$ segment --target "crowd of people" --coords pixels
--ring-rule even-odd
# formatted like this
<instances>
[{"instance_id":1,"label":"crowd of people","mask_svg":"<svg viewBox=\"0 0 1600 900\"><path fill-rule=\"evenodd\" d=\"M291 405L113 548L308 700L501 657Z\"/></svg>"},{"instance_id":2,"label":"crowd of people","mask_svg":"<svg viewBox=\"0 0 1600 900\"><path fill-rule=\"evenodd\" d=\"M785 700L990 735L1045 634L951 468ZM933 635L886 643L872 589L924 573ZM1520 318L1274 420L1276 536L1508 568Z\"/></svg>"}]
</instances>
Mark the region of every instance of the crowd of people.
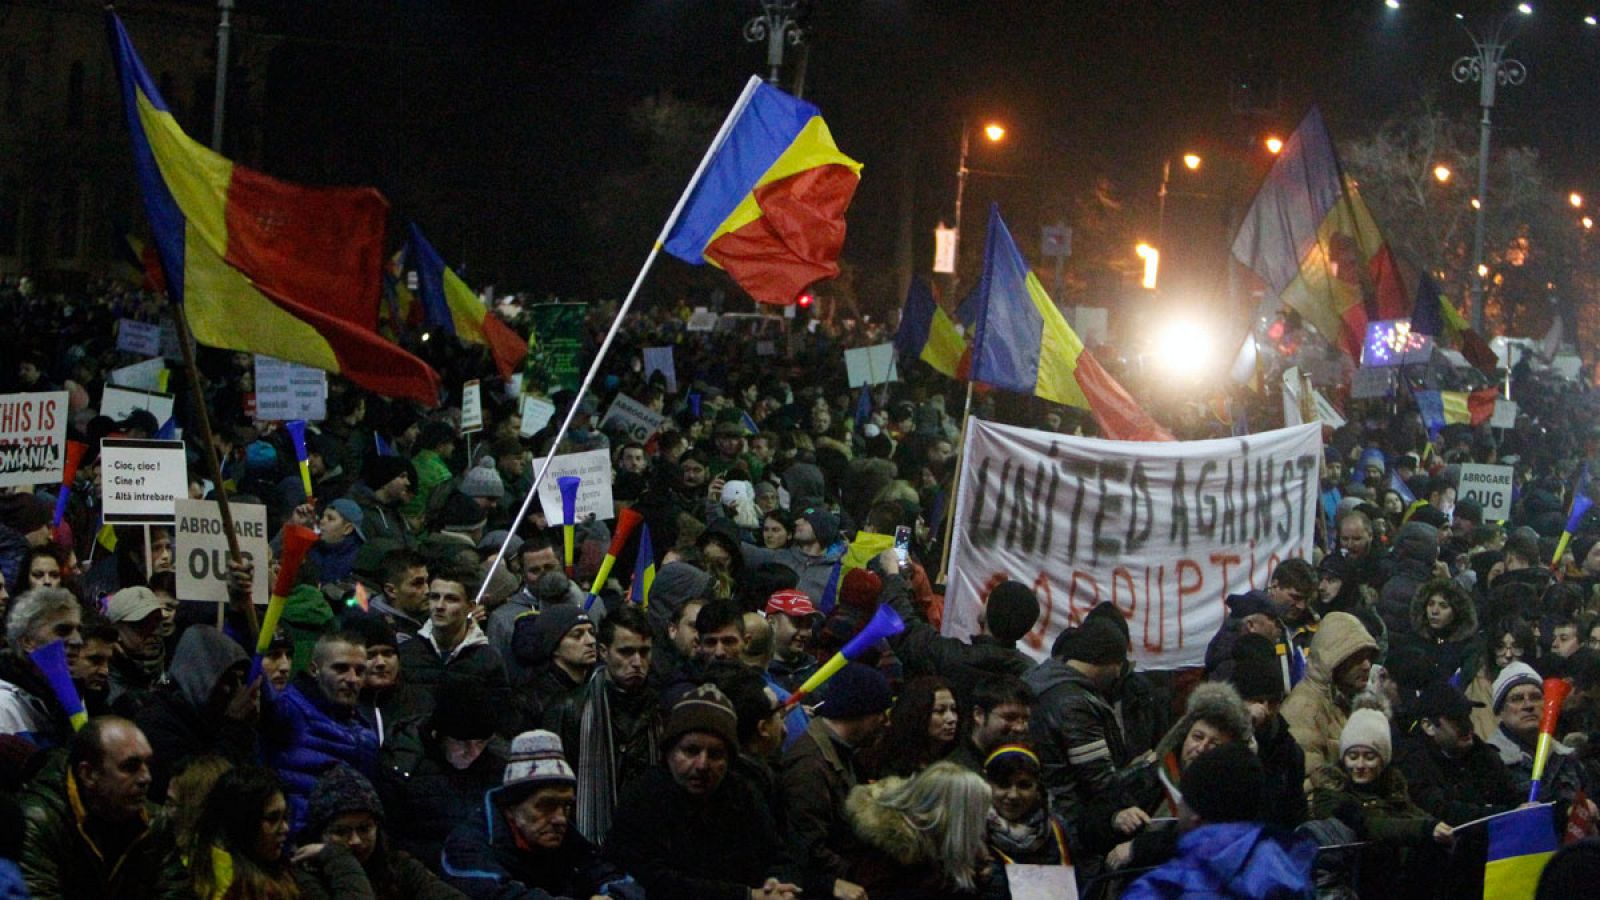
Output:
<instances>
[{"instance_id":1,"label":"crowd of people","mask_svg":"<svg viewBox=\"0 0 1600 900\"><path fill-rule=\"evenodd\" d=\"M591 393L554 389L551 421L531 424L472 347L426 347L446 384L483 378L483 430L461 435L459 391L432 410L373 396L331 376L325 418L308 429L309 497L283 423L254 421L251 356L200 348L201 390L214 438L205 448L183 369L170 376L195 496L264 505L272 535L294 523L319 533L261 655L249 597L278 563L232 561L226 607L181 596L171 530L102 524L99 439L156 436L166 424L141 411L115 421L95 409L109 371L134 360L114 349L118 318L159 319L163 303L131 287L52 296L5 286L0 309L23 330L0 392L68 390L71 437L90 446L60 524L53 523L56 484L0 494L0 895L26 897L420 897L750 900L1011 897L1013 877L1077 887L1085 897L1468 897L1482 894L1486 817L1538 802L1559 828L1593 831L1600 777L1600 542L1600 517L1582 519L1562 559L1553 550L1600 449L1593 393L1524 364L1510 379L1522 413L1513 429L1453 425L1433 434L1403 405L1349 403L1351 424L1329 433L1314 553L1277 564L1265 589L1233 595L1200 670L1142 671L1125 612L1104 602L1059 632L1041 662L1022 648L1050 599L1011 579L989 589L977 638L945 637L938 562L956 470L960 384L920 369L865 393L846 388L839 347L879 339L868 327L794 326L777 347L736 331L688 332L686 308L657 308L627 323ZM569 409L573 422L556 451L607 450L616 512L636 510L651 535L653 579L635 585L637 531L603 583L595 583L616 516L578 521L569 562L562 526L522 502ZM1504 523L1457 495L1461 464L1514 465L1518 498ZM906 624L804 696L795 692L886 605ZM1035 427L1091 432L1078 413L985 392L976 408ZM1531 787L1547 677L1573 681L1544 776ZM621 394L665 417L647 441L601 428L602 413ZM59 642L88 720L75 722L38 651ZM1546 869L1551 883L1593 877L1594 841L1577 841ZM1176 430L1185 438L1227 433L1197 401ZM673 347L676 385L639 365L643 347ZM903 546L846 561L862 535L899 535ZM587 323L585 359L611 321L598 306ZM204 452L217 453L224 486L211 480Z\"/></svg>"}]
</instances>

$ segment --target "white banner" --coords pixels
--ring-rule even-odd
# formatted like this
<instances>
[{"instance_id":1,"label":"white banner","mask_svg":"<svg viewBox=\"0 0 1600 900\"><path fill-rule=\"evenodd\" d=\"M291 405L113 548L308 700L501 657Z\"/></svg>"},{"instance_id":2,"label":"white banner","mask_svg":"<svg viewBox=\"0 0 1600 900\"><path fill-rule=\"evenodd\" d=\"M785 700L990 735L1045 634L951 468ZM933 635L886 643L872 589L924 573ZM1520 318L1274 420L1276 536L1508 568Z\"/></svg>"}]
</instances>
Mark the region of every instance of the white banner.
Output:
<instances>
[{"instance_id":1,"label":"white banner","mask_svg":"<svg viewBox=\"0 0 1600 900\"><path fill-rule=\"evenodd\" d=\"M192 601L228 602L227 565L230 553L218 502L183 499L175 502L176 524L174 535L176 586L180 599ZM266 509L263 505L231 502L230 510L244 560L255 564L255 573L252 585L252 599L258 605L266 605L270 598L270 550L267 531Z\"/></svg>"},{"instance_id":2,"label":"white banner","mask_svg":"<svg viewBox=\"0 0 1600 900\"><path fill-rule=\"evenodd\" d=\"M601 521L615 518L615 510L612 489L612 470L608 451L604 449L583 452L560 455L552 459L547 476L539 487L539 499L548 524L553 526L562 524L562 500L557 479L562 476L575 475L581 478L575 505L576 521L582 521L592 514Z\"/></svg>"},{"instance_id":3,"label":"white banner","mask_svg":"<svg viewBox=\"0 0 1600 900\"><path fill-rule=\"evenodd\" d=\"M175 519L175 502L188 497L188 486L185 447L182 441L170 441L106 438L101 443L101 494L104 522L114 524L172 524Z\"/></svg>"},{"instance_id":4,"label":"white banner","mask_svg":"<svg viewBox=\"0 0 1600 900\"><path fill-rule=\"evenodd\" d=\"M59 484L64 476L68 406L68 393L64 391L0 394L0 487Z\"/></svg>"},{"instance_id":5,"label":"white banner","mask_svg":"<svg viewBox=\"0 0 1600 900\"><path fill-rule=\"evenodd\" d=\"M1020 644L1030 655L1043 660L1058 634L1099 602L1112 601L1129 620L1135 659L1145 668L1164 669L1202 665L1206 646L1223 622L1227 595L1265 587L1276 564L1291 557L1310 558L1322 452L1319 423L1236 438L1186 442L1123 442L1071 437L972 419L962 457L943 631L963 639L976 633L982 599L1000 580L1015 579L1036 589L1042 608L1039 624Z\"/></svg>"}]
</instances>

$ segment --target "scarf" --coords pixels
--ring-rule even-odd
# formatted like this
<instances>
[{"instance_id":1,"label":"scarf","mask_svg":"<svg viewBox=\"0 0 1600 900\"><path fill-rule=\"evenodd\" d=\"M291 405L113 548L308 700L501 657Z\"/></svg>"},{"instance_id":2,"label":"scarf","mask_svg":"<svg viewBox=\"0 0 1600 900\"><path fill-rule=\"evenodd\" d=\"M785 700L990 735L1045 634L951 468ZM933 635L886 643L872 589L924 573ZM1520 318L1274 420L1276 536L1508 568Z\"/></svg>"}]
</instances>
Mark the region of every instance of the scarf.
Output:
<instances>
[{"instance_id":1,"label":"scarf","mask_svg":"<svg viewBox=\"0 0 1600 900\"><path fill-rule=\"evenodd\" d=\"M609 679L604 667L599 667L590 678L586 699L580 712L576 810L578 831L597 846L602 843L611 825L612 813L616 805L616 756L612 733L608 694Z\"/></svg>"},{"instance_id":2,"label":"scarf","mask_svg":"<svg viewBox=\"0 0 1600 900\"><path fill-rule=\"evenodd\" d=\"M986 815L987 832L990 845L1005 862L1026 858L1031 859L1047 851L1049 842L1054 839L1060 843L1060 838L1042 806L1022 822L1011 822L1002 818L991 806ZM1066 864L1067 860L1064 844L1059 844L1060 864Z\"/></svg>"}]
</instances>

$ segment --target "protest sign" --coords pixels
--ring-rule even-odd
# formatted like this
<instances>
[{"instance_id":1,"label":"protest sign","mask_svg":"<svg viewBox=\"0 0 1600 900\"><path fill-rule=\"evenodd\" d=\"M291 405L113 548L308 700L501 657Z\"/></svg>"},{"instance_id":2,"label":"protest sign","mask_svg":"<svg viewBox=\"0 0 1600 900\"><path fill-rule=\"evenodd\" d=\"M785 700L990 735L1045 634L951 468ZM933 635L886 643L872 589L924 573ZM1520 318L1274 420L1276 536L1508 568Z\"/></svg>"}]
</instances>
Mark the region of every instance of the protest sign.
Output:
<instances>
[{"instance_id":1,"label":"protest sign","mask_svg":"<svg viewBox=\"0 0 1600 900\"><path fill-rule=\"evenodd\" d=\"M1079 897L1074 867L1069 865L1043 865L1006 863L1005 867L1010 900L1075 900Z\"/></svg>"},{"instance_id":2,"label":"protest sign","mask_svg":"<svg viewBox=\"0 0 1600 900\"><path fill-rule=\"evenodd\" d=\"M1555 356L1550 367L1561 377L1568 380L1577 380L1583 368L1582 358L1574 354L1566 353Z\"/></svg>"},{"instance_id":3,"label":"protest sign","mask_svg":"<svg viewBox=\"0 0 1600 900\"><path fill-rule=\"evenodd\" d=\"M227 574L230 551L218 502L180 498L175 503L176 521L174 535L175 565L178 595L185 600L228 602ZM234 501L230 505L234 527L239 540L241 554L246 562L253 562L258 573L265 572L270 557L265 506ZM259 606L269 602L269 578L255 577L252 584L252 599Z\"/></svg>"},{"instance_id":4,"label":"protest sign","mask_svg":"<svg viewBox=\"0 0 1600 900\"><path fill-rule=\"evenodd\" d=\"M643 349L642 358L643 375L647 382L655 371L661 372L666 382L667 392L673 394L677 393L677 383L673 350L671 346L663 347L648 347Z\"/></svg>"},{"instance_id":5,"label":"protest sign","mask_svg":"<svg viewBox=\"0 0 1600 900\"><path fill-rule=\"evenodd\" d=\"M619 430L625 434L627 440L642 443L648 440L660 427L666 418L626 394L618 394L612 405L600 422L600 429L604 432Z\"/></svg>"},{"instance_id":6,"label":"protest sign","mask_svg":"<svg viewBox=\"0 0 1600 900\"><path fill-rule=\"evenodd\" d=\"M1427 363L1432 355L1433 343L1431 336L1411 331L1410 319L1395 319L1368 322L1359 365L1366 367L1398 366Z\"/></svg>"},{"instance_id":7,"label":"protest sign","mask_svg":"<svg viewBox=\"0 0 1600 900\"><path fill-rule=\"evenodd\" d=\"M286 421L293 420L320 421L326 418L327 381L325 371L258 354L255 357L255 407L254 418L258 421Z\"/></svg>"},{"instance_id":8,"label":"protest sign","mask_svg":"<svg viewBox=\"0 0 1600 900\"><path fill-rule=\"evenodd\" d=\"M1097 602L1111 601L1129 621L1136 661L1144 668L1166 669L1203 664L1206 646L1223 622L1227 595L1265 588L1272 571L1284 559L1311 555L1322 454L1318 423L1235 438L1185 442L1124 442L1074 437L997 424L974 418L969 423L959 479L943 632L962 639L976 634L983 599L996 584L1011 578L1034 587L1042 603L1040 622L1018 647L1042 660L1062 629L1078 622Z\"/></svg>"},{"instance_id":9,"label":"protest sign","mask_svg":"<svg viewBox=\"0 0 1600 900\"><path fill-rule=\"evenodd\" d=\"M1513 428L1519 412L1518 404L1514 401L1500 398L1496 400L1494 410L1491 416L1490 425L1494 428Z\"/></svg>"},{"instance_id":10,"label":"protest sign","mask_svg":"<svg viewBox=\"0 0 1600 900\"><path fill-rule=\"evenodd\" d=\"M686 325L687 332L704 332L708 333L714 331L717 321L717 314L704 307L695 307Z\"/></svg>"},{"instance_id":11,"label":"protest sign","mask_svg":"<svg viewBox=\"0 0 1600 900\"><path fill-rule=\"evenodd\" d=\"M520 415L521 420L519 432L520 437L530 437L544 428L549 422L553 416L555 411L554 405L546 398L525 395L522 400Z\"/></svg>"},{"instance_id":12,"label":"protest sign","mask_svg":"<svg viewBox=\"0 0 1600 900\"><path fill-rule=\"evenodd\" d=\"M145 391L160 392L164 387L166 360L159 358L152 358L139 363L112 370L109 374L113 384Z\"/></svg>"},{"instance_id":13,"label":"protest sign","mask_svg":"<svg viewBox=\"0 0 1600 900\"><path fill-rule=\"evenodd\" d=\"M146 323L131 319L124 318L119 320L117 331L117 350L147 357L157 357L161 355L161 331L158 325Z\"/></svg>"},{"instance_id":14,"label":"protest sign","mask_svg":"<svg viewBox=\"0 0 1600 900\"><path fill-rule=\"evenodd\" d=\"M136 410L148 410L160 425L172 418L174 399L170 394L107 385L103 390L99 413L116 421L124 420Z\"/></svg>"},{"instance_id":15,"label":"protest sign","mask_svg":"<svg viewBox=\"0 0 1600 900\"><path fill-rule=\"evenodd\" d=\"M612 474L609 452L604 449L560 455L553 458L546 476L539 489L539 499L548 525L562 524L562 502L557 479L562 476L575 475L582 478L574 511L579 522L592 515L604 521L615 517L612 489Z\"/></svg>"},{"instance_id":16,"label":"protest sign","mask_svg":"<svg viewBox=\"0 0 1600 900\"><path fill-rule=\"evenodd\" d=\"M175 517L175 502L188 497L188 485L185 449L182 441L170 441L108 438L102 440L101 450L103 522L114 524L173 524Z\"/></svg>"},{"instance_id":17,"label":"protest sign","mask_svg":"<svg viewBox=\"0 0 1600 900\"><path fill-rule=\"evenodd\" d=\"M1395 369L1387 367L1361 367L1355 371L1351 384L1351 399L1379 399L1389 397L1396 384L1397 374Z\"/></svg>"},{"instance_id":18,"label":"protest sign","mask_svg":"<svg viewBox=\"0 0 1600 900\"><path fill-rule=\"evenodd\" d=\"M181 346L179 342L175 320L170 317L164 317L159 324L160 336L160 355L166 359L181 362L183 359ZM191 335L190 345L192 350L194 345Z\"/></svg>"},{"instance_id":19,"label":"protest sign","mask_svg":"<svg viewBox=\"0 0 1600 900\"><path fill-rule=\"evenodd\" d=\"M884 343L875 346L849 349L845 351L848 387L855 388L867 383L874 385L898 380L893 343Z\"/></svg>"},{"instance_id":20,"label":"protest sign","mask_svg":"<svg viewBox=\"0 0 1600 900\"><path fill-rule=\"evenodd\" d=\"M1346 420L1320 390L1313 388L1312 395L1313 409L1317 417L1321 422L1334 429L1341 428L1346 424Z\"/></svg>"},{"instance_id":21,"label":"protest sign","mask_svg":"<svg viewBox=\"0 0 1600 900\"><path fill-rule=\"evenodd\" d=\"M1303 381L1298 366L1291 366L1283 372L1281 395L1284 422L1285 426L1296 426L1304 423Z\"/></svg>"},{"instance_id":22,"label":"protest sign","mask_svg":"<svg viewBox=\"0 0 1600 900\"><path fill-rule=\"evenodd\" d=\"M483 430L483 414L482 409L481 386L479 380L474 379L465 382L463 388L461 412L460 431L463 435Z\"/></svg>"},{"instance_id":23,"label":"protest sign","mask_svg":"<svg viewBox=\"0 0 1600 900\"><path fill-rule=\"evenodd\" d=\"M61 483L64 474L68 394L64 391L0 394L0 487Z\"/></svg>"},{"instance_id":24,"label":"protest sign","mask_svg":"<svg viewBox=\"0 0 1600 900\"><path fill-rule=\"evenodd\" d=\"M584 321L587 311L585 304L552 303L533 305L528 311L532 324L529 342L529 351L524 367L524 387L531 392L550 393L563 389L576 390L581 378L580 360L584 339Z\"/></svg>"},{"instance_id":25,"label":"protest sign","mask_svg":"<svg viewBox=\"0 0 1600 900\"><path fill-rule=\"evenodd\" d=\"M1512 497L1513 467L1500 465L1462 464L1457 494L1460 499L1470 499L1481 504L1484 522L1495 522L1509 519Z\"/></svg>"}]
</instances>

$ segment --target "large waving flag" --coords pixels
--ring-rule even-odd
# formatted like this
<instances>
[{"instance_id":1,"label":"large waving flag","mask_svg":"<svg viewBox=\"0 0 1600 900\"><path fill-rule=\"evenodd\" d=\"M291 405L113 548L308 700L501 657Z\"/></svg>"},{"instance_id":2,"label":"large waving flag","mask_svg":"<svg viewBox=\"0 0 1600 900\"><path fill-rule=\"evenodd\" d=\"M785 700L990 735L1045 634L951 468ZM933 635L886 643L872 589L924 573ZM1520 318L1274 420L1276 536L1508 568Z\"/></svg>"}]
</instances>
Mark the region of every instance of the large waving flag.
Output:
<instances>
[{"instance_id":1,"label":"large waving flag","mask_svg":"<svg viewBox=\"0 0 1600 900\"><path fill-rule=\"evenodd\" d=\"M752 77L731 113L720 140L663 244L664 251L694 265L709 262L722 268L754 298L768 304L790 305L811 283L838 275L837 259L845 236L844 214L859 182L860 164L839 151L817 107Z\"/></svg>"},{"instance_id":2,"label":"large waving flag","mask_svg":"<svg viewBox=\"0 0 1600 900\"><path fill-rule=\"evenodd\" d=\"M970 379L1019 393L1032 394L1057 403L1091 411L1104 437L1116 440L1173 440L1171 435L1145 413L1124 389L1101 367L1068 324L1024 260L994 204L990 212L983 270L980 281L966 303L972 307L973 328L970 343Z\"/></svg>"},{"instance_id":3,"label":"large waving flag","mask_svg":"<svg viewBox=\"0 0 1600 900\"><path fill-rule=\"evenodd\" d=\"M413 222L409 227L408 260L418 273L419 297L426 323L466 342L487 345L500 376L508 379L528 353L528 343L491 312L472 290L445 263Z\"/></svg>"},{"instance_id":4,"label":"large waving flag","mask_svg":"<svg viewBox=\"0 0 1600 900\"><path fill-rule=\"evenodd\" d=\"M1549 805L1538 805L1501 814L1488 820L1488 846L1484 876L1484 900L1530 900L1534 897L1541 873L1558 846L1552 813Z\"/></svg>"},{"instance_id":5,"label":"large waving flag","mask_svg":"<svg viewBox=\"0 0 1600 900\"><path fill-rule=\"evenodd\" d=\"M1480 425L1491 420L1499 391L1492 387L1470 392L1426 390L1412 392L1421 417L1430 434L1435 435L1447 425L1454 424Z\"/></svg>"},{"instance_id":6,"label":"large waving flag","mask_svg":"<svg viewBox=\"0 0 1600 900\"><path fill-rule=\"evenodd\" d=\"M283 182L236 164L189 138L179 126L138 57L119 18L107 12L108 31L121 82L138 181L171 298L184 304L195 339L214 347L259 353L340 374L379 394L438 404L438 376L422 361L381 337L376 331L387 202L371 188L313 188Z\"/></svg>"},{"instance_id":7,"label":"large waving flag","mask_svg":"<svg viewBox=\"0 0 1600 900\"><path fill-rule=\"evenodd\" d=\"M966 347L965 339L952 320L936 302L927 283L920 278L912 277L898 329L894 341L896 355L902 359L913 357L920 359L944 375L955 378Z\"/></svg>"},{"instance_id":8,"label":"large waving flag","mask_svg":"<svg viewBox=\"0 0 1600 900\"><path fill-rule=\"evenodd\" d=\"M1457 346L1471 365L1492 376L1498 365L1498 359L1492 349L1472 327L1466 318L1441 293L1432 277L1424 273L1417 288L1410 324L1413 333L1433 336L1437 340L1442 339Z\"/></svg>"},{"instance_id":9,"label":"large waving flag","mask_svg":"<svg viewBox=\"0 0 1600 900\"><path fill-rule=\"evenodd\" d=\"M1314 107L1287 141L1252 204L1232 245L1232 256L1263 279L1268 289L1261 314L1270 314L1279 303L1299 312L1325 338L1358 360L1367 321L1404 317L1410 309L1394 258L1352 180L1344 174L1319 111Z\"/></svg>"}]
</instances>

